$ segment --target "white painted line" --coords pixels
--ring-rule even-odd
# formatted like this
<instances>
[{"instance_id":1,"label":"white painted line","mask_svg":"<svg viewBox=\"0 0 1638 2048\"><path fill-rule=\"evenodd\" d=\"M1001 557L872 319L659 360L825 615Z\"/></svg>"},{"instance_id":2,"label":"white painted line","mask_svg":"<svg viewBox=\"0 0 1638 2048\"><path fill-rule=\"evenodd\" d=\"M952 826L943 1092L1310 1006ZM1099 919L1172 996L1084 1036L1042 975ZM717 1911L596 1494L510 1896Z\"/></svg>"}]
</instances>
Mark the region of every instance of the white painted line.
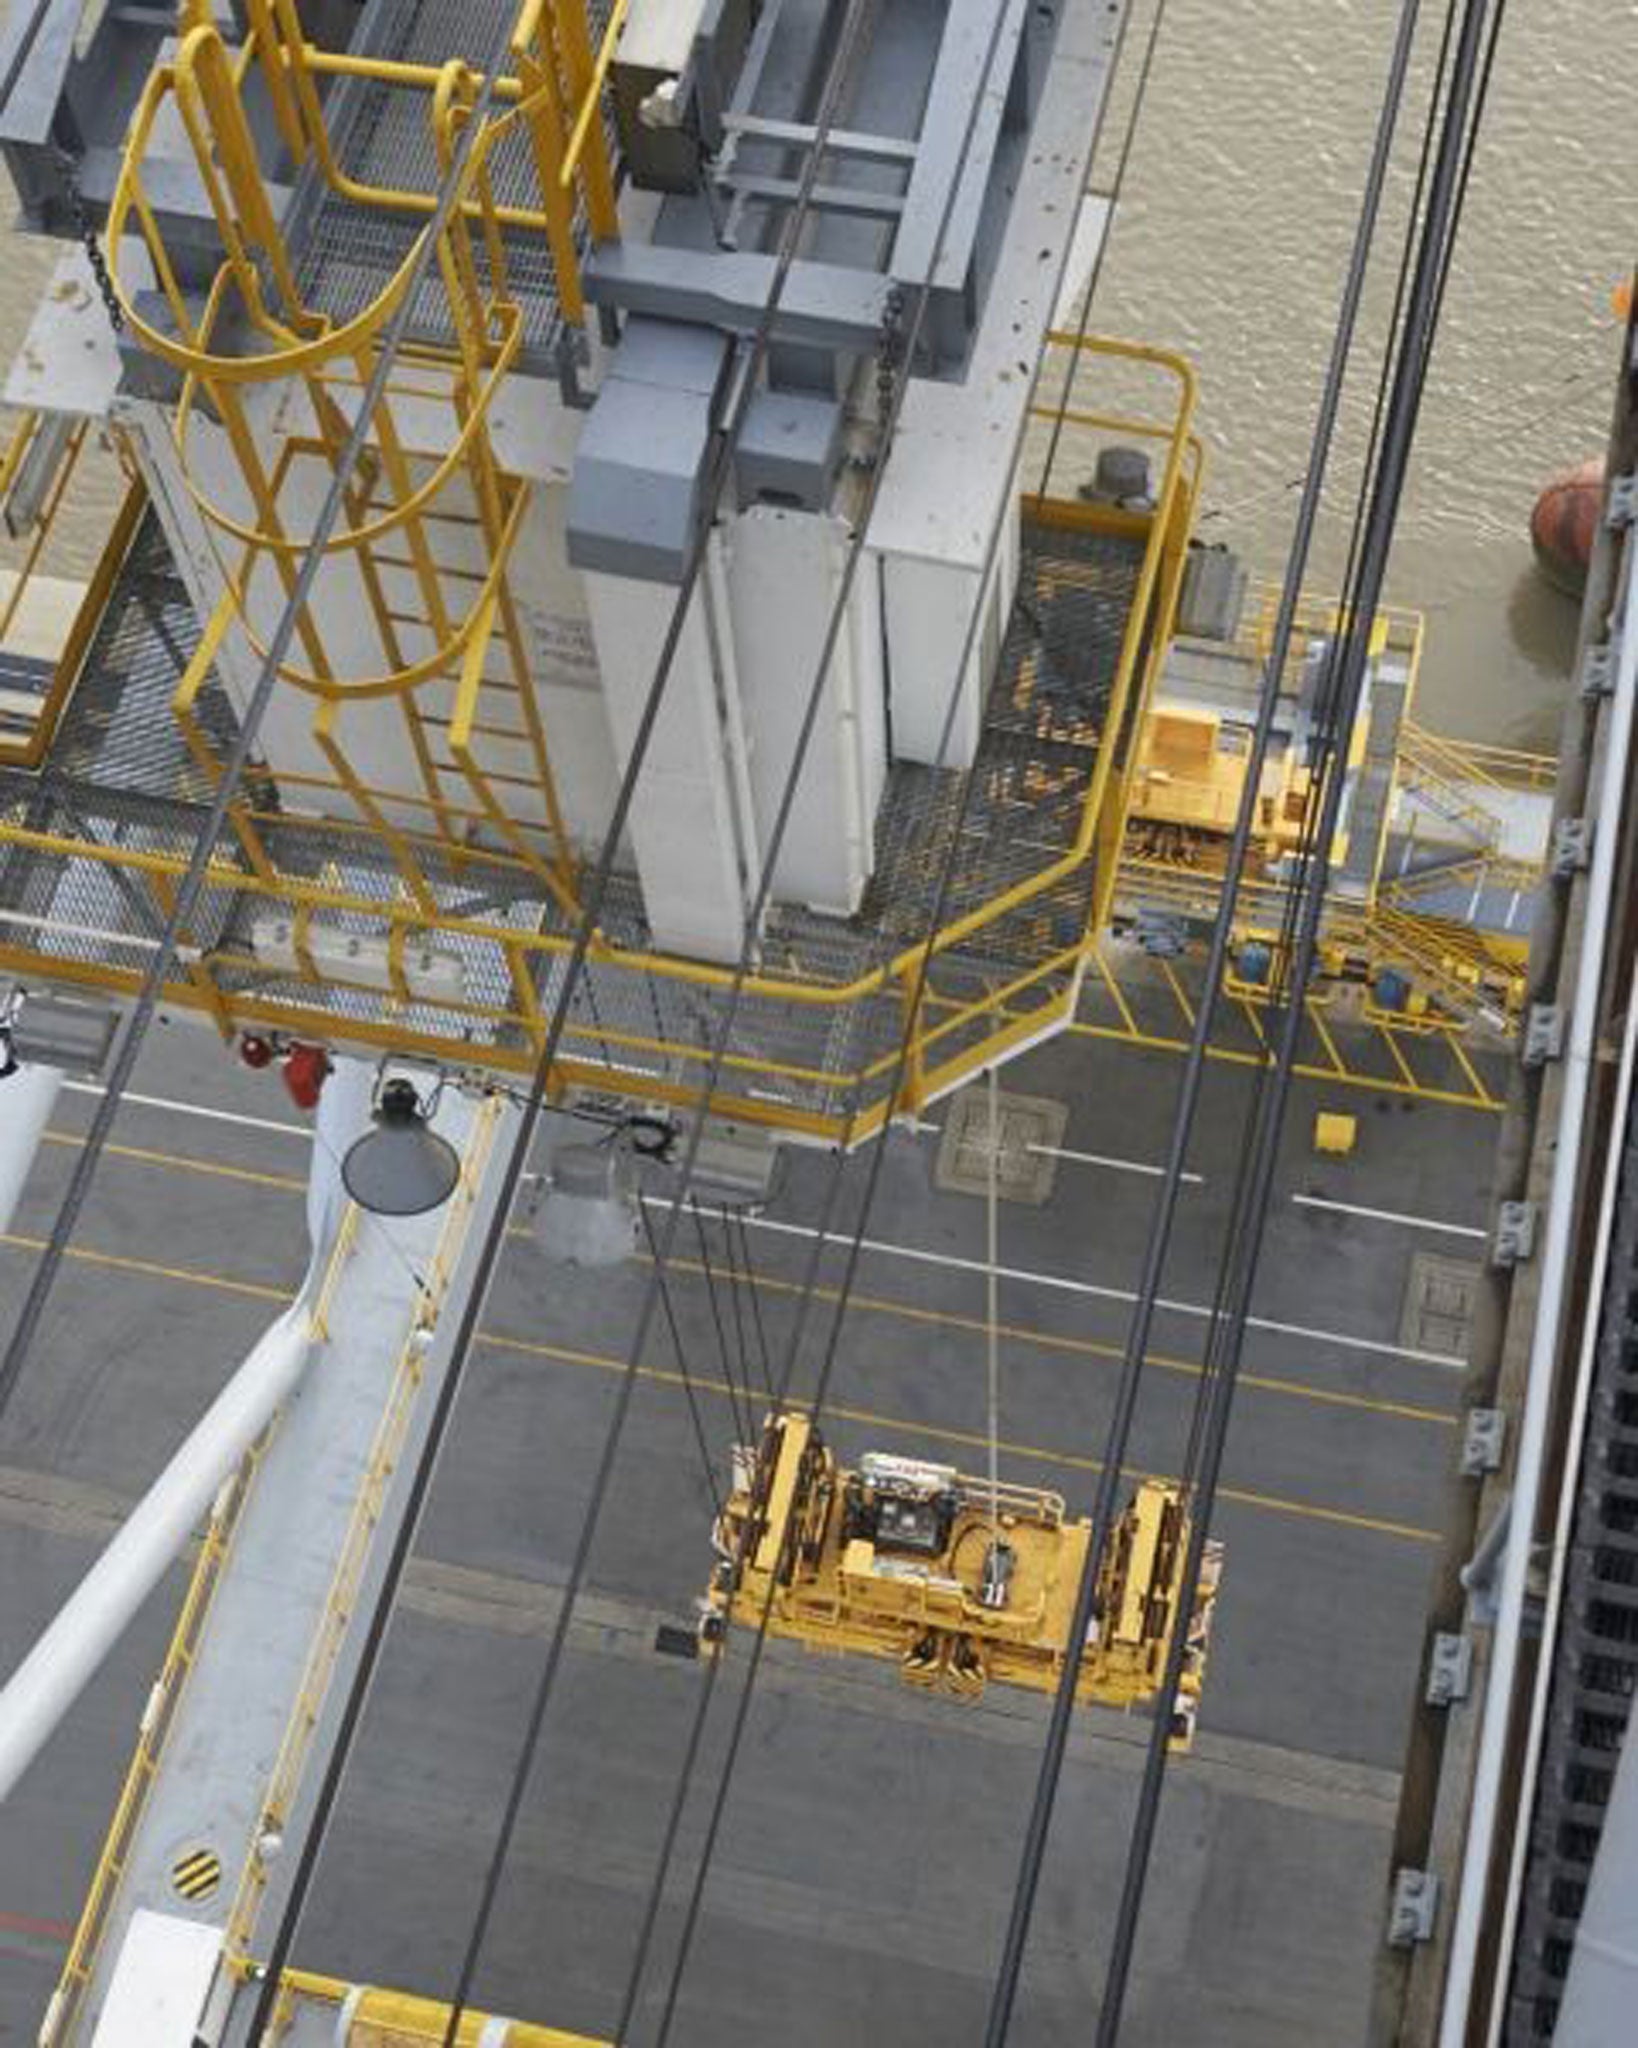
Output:
<instances>
[{"instance_id":1,"label":"white painted line","mask_svg":"<svg viewBox=\"0 0 1638 2048\"><path fill-rule=\"evenodd\" d=\"M1073 1163L1096 1166L1153 1178L1162 1178L1165 1170L1160 1166L1113 1155L1105 1155L1063 1147L1035 1143L1025 1147L1030 1154L1048 1156ZM904 1120L902 1127L917 1135L942 1135L942 1125L910 1117ZM1186 1171L1182 1177L1185 1184L1197 1186L1204 1184L1202 1175Z\"/></svg>"},{"instance_id":2,"label":"white painted line","mask_svg":"<svg viewBox=\"0 0 1638 2048\"><path fill-rule=\"evenodd\" d=\"M1482 1241L1490 1234L1483 1228L1463 1225L1362 1205L1352 1204L1300 1193L1292 1193L1291 1200L1295 1205L1326 1210L1433 1232L1465 1237Z\"/></svg>"},{"instance_id":3,"label":"white painted line","mask_svg":"<svg viewBox=\"0 0 1638 2048\"><path fill-rule=\"evenodd\" d=\"M311 1141L314 1131L308 1126L258 1118L236 1112L195 1104L181 1103L127 1090L121 1099L123 1103L250 1128ZM69 1080L62 1084L65 1091L96 1096L104 1095L107 1091L98 1084Z\"/></svg>"},{"instance_id":4,"label":"white painted line","mask_svg":"<svg viewBox=\"0 0 1638 2048\"><path fill-rule=\"evenodd\" d=\"M1465 1371L1465 1361L1445 1354L1318 1328L1253 1316L1247 1318L1248 1327L1369 1354L1397 1358L1454 1372ZM1063 1292L1128 1304L1136 1299L1134 1292L1037 1270L1001 1265L995 1269L1001 1278ZM984 1261L866 1237L861 1240L862 1248L875 1254L986 1276L990 1268ZM749 1228L812 1240L820 1234L812 1227L737 1211ZM1162 1297L1156 1305L1172 1314L1208 1320L1212 1310L1202 1305ZM843 1250L849 1241L847 1233L838 1230L830 1234L830 1244ZM645 1195L644 1200L659 1208L670 1207L669 1198ZM702 1211L724 1213L717 1205L701 1203Z\"/></svg>"},{"instance_id":5,"label":"white painted line","mask_svg":"<svg viewBox=\"0 0 1638 2048\"><path fill-rule=\"evenodd\" d=\"M1031 1143L1026 1149L1033 1154L1052 1157L1075 1163L1096 1166L1157 1179L1164 1177L1165 1169L1161 1166L1112 1155L1104 1155L1068 1148ZM1205 1178L1197 1173L1185 1171L1180 1178L1185 1185L1202 1186Z\"/></svg>"}]
</instances>

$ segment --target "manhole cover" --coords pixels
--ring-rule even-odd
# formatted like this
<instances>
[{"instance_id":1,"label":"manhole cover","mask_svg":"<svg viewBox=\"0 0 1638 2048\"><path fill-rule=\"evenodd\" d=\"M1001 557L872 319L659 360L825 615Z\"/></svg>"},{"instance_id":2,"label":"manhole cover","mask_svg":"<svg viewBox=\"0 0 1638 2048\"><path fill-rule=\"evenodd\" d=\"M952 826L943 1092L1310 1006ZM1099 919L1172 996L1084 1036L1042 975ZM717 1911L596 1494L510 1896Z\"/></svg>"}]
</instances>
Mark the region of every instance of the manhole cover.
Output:
<instances>
[{"instance_id":1,"label":"manhole cover","mask_svg":"<svg viewBox=\"0 0 1638 2048\"><path fill-rule=\"evenodd\" d=\"M186 1853L173 1863L171 1875L174 1890L183 1898L196 1901L208 1898L218 1889L223 1874L220 1857L210 1849L197 1849Z\"/></svg>"},{"instance_id":2,"label":"manhole cover","mask_svg":"<svg viewBox=\"0 0 1638 2048\"><path fill-rule=\"evenodd\" d=\"M1001 1200L1038 1206L1049 1199L1058 1165L1054 1149L1061 1143L1068 1121L1068 1106L1050 1099L996 1091L999 1144L995 1163L997 1195ZM945 1191L987 1196L991 1169L990 1091L986 1081L970 1085L952 1100L942 1135L934 1176L936 1187Z\"/></svg>"},{"instance_id":3,"label":"manhole cover","mask_svg":"<svg viewBox=\"0 0 1638 2048\"><path fill-rule=\"evenodd\" d=\"M1420 1251L1412 1256L1401 1326L1401 1341L1407 1348L1434 1352L1457 1359L1465 1359L1480 1268L1475 1264Z\"/></svg>"}]
</instances>

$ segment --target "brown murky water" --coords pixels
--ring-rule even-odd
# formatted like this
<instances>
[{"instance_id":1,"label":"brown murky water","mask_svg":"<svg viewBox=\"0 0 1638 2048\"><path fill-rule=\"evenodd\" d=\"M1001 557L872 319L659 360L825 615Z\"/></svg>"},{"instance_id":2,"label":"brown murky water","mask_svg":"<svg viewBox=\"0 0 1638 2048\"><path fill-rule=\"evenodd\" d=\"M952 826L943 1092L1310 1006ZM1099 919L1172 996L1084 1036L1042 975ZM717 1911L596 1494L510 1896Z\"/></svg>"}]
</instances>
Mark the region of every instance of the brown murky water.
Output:
<instances>
[{"instance_id":1,"label":"brown murky water","mask_svg":"<svg viewBox=\"0 0 1638 2048\"><path fill-rule=\"evenodd\" d=\"M1576 608L1544 587L1533 569L1526 524L1535 494L1552 471L1603 448L1622 331L1610 297L1638 254L1633 176L1623 166L1638 59L1638 7L1625 0L1573 0L1550 6L1514 3L1506 19L1391 567L1388 595L1427 612L1429 633L1420 709L1428 723L1518 745L1552 745ZM1149 91L1103 273L1094 325L1179 346L1197 363L1211 464L1205 533L1234 541L1269 574L1282 564L1323 371L1398 11L1396 0L1168 0ZM1359 375L1350 393L1332 517L1316 551L1315 578L1338 579L1375 375ZM1369 298L1377 342L1389 304L1416 152L1403 146ZM1417 68L1403 125L1414 132L1424 113L1444 7L1425 0ZM1099 174L1110 175L1125 102L1111 109ZM1128 76L1151 14L1146 0L1128 32Z\"/></svg>"},{"instance_id":2,"label":"brown murky water","mask_svg":"<svg viewBox=\"0 0 1638 2048\"><path fill-rule=\"evenodd\" d=\"M1389 594L1428 613L1430 633L1421 709L1428 722L1517 744L1551 744L1575 611L1534 575L1526 531L1531 500L1550 472L1602 446L1619 343L1610 296L1638 250L1629 158L1631 83L1638 70L1638 5L1629 0L1514 1L1506 26L1393 563ZM1093 324L1181 348L1197 363L1211 464L1205 533L1235 541L1255 567L1274 575L1283 557L1380 93L1397 7L1394 0L1170 0ZM0 261L0 360L9 361L59 250L11 236ZM1350 480L1361 449L1374 379L1362 373L1350 393L1334 513L1319 541L1316 582L1340 576ZM1401 149L1393 214L1369 294L1380 335L1415 154ZM87 570L115 495L113 481L69 537L71 570ZM1442 7L1427 0L1411 128L1424 105ZM1128 90L1153 0L1138 0L1125 69ZM1126 106L1117 96L1099 174L1108 177Z\"/></svg>"}]
</instances>

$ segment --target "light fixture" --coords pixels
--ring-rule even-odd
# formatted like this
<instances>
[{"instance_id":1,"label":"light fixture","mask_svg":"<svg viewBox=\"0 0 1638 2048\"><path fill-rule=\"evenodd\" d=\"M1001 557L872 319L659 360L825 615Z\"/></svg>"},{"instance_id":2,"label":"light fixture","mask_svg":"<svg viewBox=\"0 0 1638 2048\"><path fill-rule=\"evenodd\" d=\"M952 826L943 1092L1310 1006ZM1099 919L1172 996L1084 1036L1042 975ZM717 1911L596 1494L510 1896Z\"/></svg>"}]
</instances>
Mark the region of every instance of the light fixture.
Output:
<instances>
[{"instance_id":1,"label":"light fixture","mask_svg":"<svg viewBox=\"0 0 1638 2048\"><path fill-rule=\"evenodd\" d=\"M366 1211L385 1216L416 1216L440 1207L454 1191L460 1177L461 1161L454 1147L428 1126L432 1107L424 1104L409 1079L397 1078L381 1083L371 1115L375 1127L351 1144L342 1162L341 1174L346 1193Z\"/></svg>"}]
</instances>

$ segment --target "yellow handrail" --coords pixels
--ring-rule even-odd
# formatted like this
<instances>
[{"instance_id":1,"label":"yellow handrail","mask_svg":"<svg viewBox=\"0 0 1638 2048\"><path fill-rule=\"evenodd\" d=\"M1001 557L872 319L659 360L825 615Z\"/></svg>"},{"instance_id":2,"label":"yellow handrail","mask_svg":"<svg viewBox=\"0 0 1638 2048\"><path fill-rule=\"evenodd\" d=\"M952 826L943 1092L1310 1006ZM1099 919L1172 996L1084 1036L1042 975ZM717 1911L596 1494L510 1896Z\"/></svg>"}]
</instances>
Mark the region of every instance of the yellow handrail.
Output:
<instances>
[{"instance_id":1,"label":"yellow handrail","mask_svg":"<svg viewBox=\"0 0 1638 2048\"><path fill-rule=\"evenodd\" d=\"M1087 350L1154 362L1176 375L1183 393L1167 471L1133 597L1106 724L1112 741L1130 685L1167 536L1165 519L1176 503L1182 450L1187 441L1195 394L1194 372L1182 357L1146 345L1099 338L1085 343ZM933 940L933 952L942 952L1075 873L1091 853L1111 748L1105 745L1074 841L1053 863L977 909L941 927ZM812 1004L844 1005L890 986L920 959L926 943L918 941L848 982L821 985L762 972L746 977L745 992ZM603 935L594 943L593 957L599 961L708 987L727 989L735 980L731 969L619 945ZM417 926L422 922L412 903L392 904L292 878L266 890L320 908L365 913L382 921ZM185 680L187 705L202 682L231 615L219 608ZM508 944L520 937L513 929L479 920L439 917L438 927ZM568 934L530 933L524 941L531 950L567 955L574 943ZM1096 514L1085 508L1055 505L1051 511L1067 520L1096 524ZM266 885L229 868L239 886L266 889ZM159 872L168 872L165 855L142 855ZM1157 656L1165 633L1155 634Z\"/></svg>"},{"instance_id":2,"label":"yellow handrail","mask_svg":"<svg viewBox=\"0 0 1638 2048\"><path fill-rule=\"evenodd\" d=\"M104 614L111 589L129 551L149 500L140 480L129 485L111 525L106 542L74 612L30 731L18 738L0 738L0 765L38 768L48 752L69 699L79 679ZM84 427L73 440L61 474L44 509L0 623L0 637L4 636L41 560L84 445ZM14 472L11 456L20 456L32 435L29 416L0 469L0 493Z\"/></svg>"}]
</instances>

